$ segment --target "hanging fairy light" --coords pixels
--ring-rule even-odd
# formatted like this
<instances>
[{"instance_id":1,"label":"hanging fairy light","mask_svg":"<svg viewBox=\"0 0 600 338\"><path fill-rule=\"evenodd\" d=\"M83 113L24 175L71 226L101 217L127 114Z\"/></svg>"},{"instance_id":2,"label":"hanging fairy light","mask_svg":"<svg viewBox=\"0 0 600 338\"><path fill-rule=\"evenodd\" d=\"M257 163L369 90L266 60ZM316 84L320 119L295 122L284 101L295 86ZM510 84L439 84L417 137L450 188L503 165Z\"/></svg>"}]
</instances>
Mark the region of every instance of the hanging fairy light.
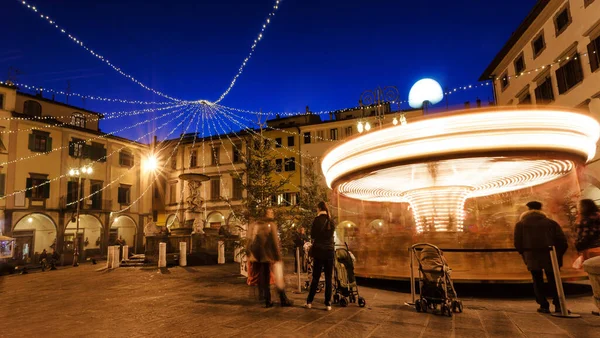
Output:
<instances>
[{"instance_id":1,"label":"hanging fairy light","mask_svg":"<svg viewBox=\"0 0 600 338\"><path fill-rule=\"evenodd\" d=\"M357 125L357 129L359 133L362 133L364 131L364 127L362 122L360 120Z\"/></svg>"},{"instance_id":2,"label":"hanging fairy light","mask_svg":"<svg viewBox=\"0 0 600 338\"><path fill-rule=\"evenodd\" d=\"M370 123L367 121L365 124L364 129L365 127L365 131L368 131L366 132L370 131L371 127Z\"/></svg>"},{"instance_id":3,"label":"hanging fairy light","mask_svg":"<svg viewBox=\"0 0 600 338\"><path fill-rule=\"evenodd\" d=\"M397 117L394 117L392 121L392 122L394 126L398 125L399 122Z\"/></svg>"},{"instance_id":4,"label":"hanging fairy light","mask_svg":"<svg viewBox=\"0 0 600 338\"><path fill-rule=\"evenodd\" d=\"M400 123L401 125L405 125L407 124L407 120L405 114L402 114L400 117Z\"/></svg>"}]
</instances>

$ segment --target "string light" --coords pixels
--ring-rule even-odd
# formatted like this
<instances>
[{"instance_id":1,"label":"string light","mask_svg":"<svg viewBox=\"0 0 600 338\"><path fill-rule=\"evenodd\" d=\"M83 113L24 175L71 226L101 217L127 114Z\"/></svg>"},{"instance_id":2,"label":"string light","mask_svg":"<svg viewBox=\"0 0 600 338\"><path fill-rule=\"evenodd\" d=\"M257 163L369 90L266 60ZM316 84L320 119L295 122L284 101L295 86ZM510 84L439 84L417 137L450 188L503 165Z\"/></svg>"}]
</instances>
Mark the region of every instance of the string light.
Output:
<instances>
[{"instance_id":1,"label":"string light","mask_svg":"<svg viewBox=\"0 0 600 338\"><path fill-rule=\"evenodd\" d=\"M47 22L56 29L66 36L76 44L87 51L92 55L104 63L123 76L129 79L143 88L154 93L155 94L174 101L180 101L179 99L169 96L161 92L151 88L146 85L129 74L125 73L122 69L116 66L103 56L97 53L86 45L79 39L69 33L53 19L48 16L43 14L36 6L30 5L27 1L21 0L16 0L21 4L39 15L39 17Z\"/></svg>"},{"instance_id":2,"label":"string light","mask_svg":"<svg viewBox=\"0 0 600 338\"><path fill-rule=\"evenodd\" d=\"M571 59L568 55L566 58L556 60L556 61L548 64L542 65L542 66L523 71L518 74L509 76L505 76L495 77L495 81L500 81L500 80L504 81L508 79L517 78L527 75L535 74L546 69L547 68L551 68L560 65L560 63ZM580 54L576 51L576 56L572 59L576 60L580 57L589 57L589 54L586 52ZM489 77L493 80L493 75ZM596 51L593 51L593 54L596 54Z\"/></svg>"},{"instance_id":3,"label":"string light","mask_svg":"<svg viewBox=\"0 0 600 338\"><path fill-rule=\"evenodd\" d=\"M174 102L158 102L150 101L130 100L115 98L109 98L97 96L78 94L80 93L72 93L54 89L37 86L29 85L17 82L9 81L6 82L0 81L0 85L13 86L20 87L38 92L46 92L59 95L64 95L70 97L78 97L82 99L87 99L99 101L121 103L133 104L150 105L172 105Z\"/></svg>"},{"instance_id":4,"label":"string light","mask_svg":"<svg viewBox=\"0 0 600 338\"><path fill-rule=\"evenodd\" d=\"M237 80L241 75L247 64L251 58L258 44L258 42L262 40L263 34L267 28L279 7L280 0L276 0L273 6L273 8L269 15L263 24L261 30L250 49L250 53L248 55L243 61L237 73L234 77L229 86L225 91L219 98L215 103L218 103L224 99L229 93L234 86Z\"/></svg>"}]
</instances>

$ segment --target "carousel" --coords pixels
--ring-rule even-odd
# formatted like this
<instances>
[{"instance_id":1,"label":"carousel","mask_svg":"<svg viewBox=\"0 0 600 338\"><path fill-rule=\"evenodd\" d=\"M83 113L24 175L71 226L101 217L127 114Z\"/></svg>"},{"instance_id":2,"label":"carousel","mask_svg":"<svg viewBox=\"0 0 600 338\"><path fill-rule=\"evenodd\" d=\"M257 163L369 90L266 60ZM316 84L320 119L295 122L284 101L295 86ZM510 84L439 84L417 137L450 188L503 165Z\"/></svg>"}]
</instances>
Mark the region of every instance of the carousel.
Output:
<instances>
[{"instance_id":1,"label":"carousel","mask_svg":"<svg viewBox=\"0 0 600 338\"><path fill-rule=\"evenodd\" d=\"M557 109L513 109L507 108L458 111L424 117L406 125L392 126L358 136L330 150L322 160L322 169L328 185L334 192L339 224L337 237L351 246L358 260L356 268L357 274L367 277L402 279L410 275L407 248L416 243L427 242L450 250L446 255L456 281L502 281L517 282L531 279L517 252L483 252L483 249L513 249L513 228L527 201L539 199L545 206L544 211L561 224L568 236L574 223L574 205L581 196L576 170L594 158L600 129L597 121L585 114ZM566 270L562 277L574 279L582 277L583 272ZM575 252L569 252L568 257L575 257Z\"/></svg>"},{"instance_id":2,"label":"carousel","mask_svg":"<svg viewBox=\"0 0 600 338\"><path fill-rule=\"evenodd\" d=\"M10 273L14 272L14 267L12 263L14 252L15 243L15 239L7 236L0 235L0 275L6 273Z\"/></svg>"}]
</instances>

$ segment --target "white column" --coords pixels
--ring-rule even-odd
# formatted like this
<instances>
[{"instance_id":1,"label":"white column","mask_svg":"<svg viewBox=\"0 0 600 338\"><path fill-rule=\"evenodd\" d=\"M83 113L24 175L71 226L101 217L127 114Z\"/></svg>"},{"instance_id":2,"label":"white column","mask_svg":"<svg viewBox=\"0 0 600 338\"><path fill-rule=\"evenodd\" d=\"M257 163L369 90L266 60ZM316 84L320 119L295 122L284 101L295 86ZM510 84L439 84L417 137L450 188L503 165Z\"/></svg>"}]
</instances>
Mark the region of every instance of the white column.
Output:
<instances>
[{"instance_id":1,"label":"white column","mask_svg":"<svg viewBox=\"0 0 600 338\"><path fill-rule=\"evenodd\" d=\"M225 264L225 245L224 241L218 241L218 264Z\"/></svg>"},{"instance_id":2,"label":"white column","mask_svg":"<svg viewBox=\"0 0 600 338\"><path fill-rule=\"evenodd\" d=\"M114 246L113 249L113 268L118 268L120 265L120 247L118 246Z\"/></svg>"},{"instance_id":3,"label":"white column","mask_svg":"<svg viewBox=\"0 0 600 338\"><path fill-rule=\"evenodd\" d=\"M163 242L159 243L159 253L158 266L159 268L163 268L167 266L166 255L166 243L161 243Z\"/></svg>"},{"instance_id":4,"label":"white column","mask_svg":"<svg viewBox=\"0 0 600 338\"><path fill-rule=\"evenodd\" d=\"M107 257L107 263L106 268L111 269L113 266L113 262L114 248L113 246L109 246L108 248Z\"/></svg>"},{"instance_id":5,"label":"white column","mask_svg":"<svg viewBox=\"0 0 600 338\"><path fill-rule=\"evenodd\" d=\"M186 242L180 242L179 245L180 252L179 261L179 265L183 267L183 266L187 266L187 257Z\"/></svg>"},{"instance_id":6,"label":"white column","mask_svg":"<svg viewBox=\"0 0 600 338\"><path fill-rule=\"evenodd\" d=\"M122 250L122 254L123 260L127 260L128 258L128 251L129 247L128 245L124 245Z\"/></svg>"}]
</instances>

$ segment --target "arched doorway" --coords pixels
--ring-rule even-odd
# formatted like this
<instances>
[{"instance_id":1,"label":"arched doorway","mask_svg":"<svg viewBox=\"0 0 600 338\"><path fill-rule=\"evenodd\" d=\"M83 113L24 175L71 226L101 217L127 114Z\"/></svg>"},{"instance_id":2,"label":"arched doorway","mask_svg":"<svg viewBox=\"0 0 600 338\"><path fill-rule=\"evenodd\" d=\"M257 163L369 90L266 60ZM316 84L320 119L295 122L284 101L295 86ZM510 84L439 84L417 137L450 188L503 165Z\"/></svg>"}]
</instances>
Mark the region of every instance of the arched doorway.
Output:
<instances>
[{"instance_id":1,"label":"arched doorway","mask_svg":"<svg viewBox=\"0 0 600 338\"><path fill-rule=\"evenodd\" d=\"M181 224L178 217L174 214L170 214L167 218L165 223L166 227L170 230L173 229L177 229L181 227Z\"/></svg>"},{"instance_id":2,"label":"arched doorway","mask_svg":"<svg viewBox=\"0 0 600 338\"><path fill-rule=\"evenodd\" d=\"M210 213L207 218L207 227L209 228L218 229L225 224L225 216L220 212L216 211L211 213Z\"/></svg>"},{"instance_id":3,"label":"arched doorway","mask_svg":"<svg viewBox=\"0 0 600 338\"><path fill-rule=\"evenodd\" d=\"M35 255L39 255L44 249L48 252L52 252L56 244L57 229L53 220L47 215L39 213L32 213L20 219L15 225L11 236L15 238L15 257L20 261L35 261Z\"/></svg>"},{"instance_id":4,"label":"arched doorway","mask_svg":"<svg viewBox=\"0 0 600 338\"><path fill-rule=\"evenodd\" d=\"M109 244L112 245L120 238L124 241L125 245L128 245L131 251L135 253L136 242L137 226L135 222L131 217L127 216L119 216L114 219L112 223L110 228L109 239Z\"/></svg>"},{"instance_id":5,"label":"arched doorway","mask_svg":"<svg viewBox=\"0 0 600 338\"><path fill-rule=\"evenodd\" d=\"M80 216L78 237L80 257L83 259L101 254L101 248L103 229L101 222L94 216L85 214ZM74 241L76 230L77 230L76 217L73 217L66 226L64 237L64 250L65 262L73 261Z\"/></svg>"}]
</instances>

